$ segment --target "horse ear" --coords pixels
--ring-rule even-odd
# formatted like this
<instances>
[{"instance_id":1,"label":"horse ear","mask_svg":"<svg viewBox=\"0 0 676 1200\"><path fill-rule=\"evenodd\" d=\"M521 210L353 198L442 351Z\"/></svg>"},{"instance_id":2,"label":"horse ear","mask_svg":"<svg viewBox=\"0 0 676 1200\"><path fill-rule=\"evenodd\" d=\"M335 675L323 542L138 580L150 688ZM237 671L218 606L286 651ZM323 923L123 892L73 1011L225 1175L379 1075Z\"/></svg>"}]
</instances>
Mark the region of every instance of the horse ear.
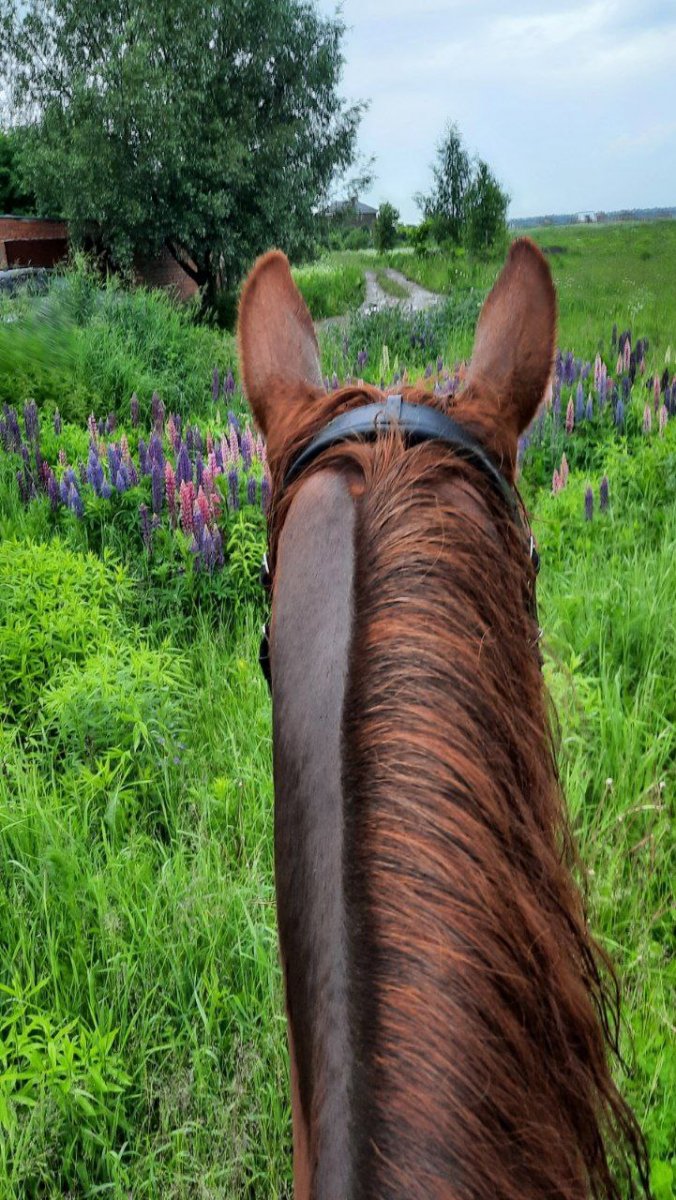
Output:
<instances>
[{"instance_id":1,"label":"horse ear","mask_svg":"<svg viewBox=\"0 0 676 1200\"><path fill-rule=\"evenodd\" d=\"M239 357L244 389L261 432L270 441L293 421L295 413L312 398L307 389L323 389L318 346L312 319L302 297L293 281L287 257L279 251L272 251L258 260L246 280L239 305L238 332Z\"/></svg>"},{"instance_id":2,"label":"horse ear","mask_svg":"<svg viewBox=\"0 0 676 1200\"><path fill-rule=\"evenodd\" d=\"M513 243L505 266L483 307L477 327L473 354L467 375L467 384L454 410L458 417L476 428L511 480L515 472L518 438L532 420L543 397L552 372L556 341L557 306L555 289L547 262L535 244L527 238Z\"/></svg>"}]
</instances>

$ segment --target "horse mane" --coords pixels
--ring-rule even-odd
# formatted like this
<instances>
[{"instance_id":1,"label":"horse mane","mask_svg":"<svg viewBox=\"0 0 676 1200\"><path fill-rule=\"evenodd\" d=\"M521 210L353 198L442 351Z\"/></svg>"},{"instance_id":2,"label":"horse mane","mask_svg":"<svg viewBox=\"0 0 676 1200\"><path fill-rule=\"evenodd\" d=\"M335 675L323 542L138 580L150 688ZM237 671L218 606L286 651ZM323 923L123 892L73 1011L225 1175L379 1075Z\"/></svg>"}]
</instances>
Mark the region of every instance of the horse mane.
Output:
<instances>
[{"instance_id":1,"label":"horse mane","mask_svg":"<svg viewBox=\"0 0 676 1200\"><path fill-rule=\"evenodd\" d=\"M396 433L371 444L338 446L322 457L321 467L349 465L357 493L353 628L343 720L344 876L347 917L350 1010L356 1070L351 1101L353 1195L359 1197L494 1200L580 1200L649 1193L647 1153L637 1122L611 1077L610 1060L619 1054L619 991L612 965L589 931L582 892L575 881L577 861L558 777L551 716L537 651L537 631L526 601L534 582L522 532L480 472L435 443L406 451ZM298 482L280 495L280 484L295 453L338 411L379 398L377 390L360 387L314 399L274 468L270 534L272 555ZM428 393L407 388L407 400L444 405ZM478 512L462 503L463 491L482 498Z\"/></svg>"}]
</instances>

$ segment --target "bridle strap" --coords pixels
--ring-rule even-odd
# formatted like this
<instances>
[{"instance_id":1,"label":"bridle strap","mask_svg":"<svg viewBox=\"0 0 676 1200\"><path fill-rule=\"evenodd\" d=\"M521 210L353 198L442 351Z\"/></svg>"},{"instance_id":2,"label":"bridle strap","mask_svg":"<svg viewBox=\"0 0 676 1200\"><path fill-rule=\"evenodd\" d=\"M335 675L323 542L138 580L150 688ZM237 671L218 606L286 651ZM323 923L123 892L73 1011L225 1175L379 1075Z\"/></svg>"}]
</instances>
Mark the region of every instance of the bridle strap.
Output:
<instances>
[{"instance_id":1,"label":"bridle strap","mask_svg":"<svg viewBox=\"0 0 676 1200\"><path fill-rule=\"evenodd\" d=\"M389 396L383 403L375 403L353 409L340 415L329 422L295 458L288 469L283 482L284 489L294 482L318 456L328 449L352 440L373 441L381 434L397 430L409 447L428 441L440 441L446 443L461 457L477 466L518 515L518 509L513 491L498 468L481 445L461 426L450 417L438 410L423 404L412 404L404 401L401 395Z\"/></svg>"},{"instance_id":2,"label":"bridle strap","mask_svg":"<svg viewBox=\"0 0 676 1200\"><path fill-rule=\"evenodd\" d=\"M291 462L283 481L282 491L297 480L320 455L333 447L352 441L372 442L385 433L398 431L408 448L430 441L442 442L451 448L457 456L477 467L508 506L512 517L528 537L528 552L536 574L539 570L540 562L533 536L525 524L516 494L483 446L454 420L438 410L423 404L410 404L400 395L394 395L379 403L373 403L349 410L330 421ZM264 628L259 663L270 688L271 674L269 652L269 631L267 623ZM272 579L266 554L261 572L261 582L268 593L272 590ZM533 590L531 605L533 618L537 619L536 597Z\"/></svg>"}]
</instances>

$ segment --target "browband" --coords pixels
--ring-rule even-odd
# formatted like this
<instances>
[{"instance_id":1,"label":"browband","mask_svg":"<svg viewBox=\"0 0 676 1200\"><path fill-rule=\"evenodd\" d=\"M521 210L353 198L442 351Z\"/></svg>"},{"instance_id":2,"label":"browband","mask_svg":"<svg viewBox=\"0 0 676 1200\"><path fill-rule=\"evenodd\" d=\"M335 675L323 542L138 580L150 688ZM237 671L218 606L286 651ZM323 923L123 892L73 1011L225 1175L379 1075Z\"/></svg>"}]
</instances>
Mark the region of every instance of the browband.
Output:
<instances>
[{"instance_id":1,"label":"browband","mask_svg":"<svg viewBox=\"0 0 676 1200\"><path fill-rule=\"evenodd\" d=\"M404 401L401 395L389 396L383 403L374 403L347 411L330 421L291 463L283 482L284 489L294 482L319 455L331 447L353 440L372 440L381 434L396 429L402 434L407 445L412 446L433 440L445 442L459 455L479 468L515 512L520 516L512 488L482 446L451 418L438 410L423 404L412 404Z\"/></svg>"}]
</instances>

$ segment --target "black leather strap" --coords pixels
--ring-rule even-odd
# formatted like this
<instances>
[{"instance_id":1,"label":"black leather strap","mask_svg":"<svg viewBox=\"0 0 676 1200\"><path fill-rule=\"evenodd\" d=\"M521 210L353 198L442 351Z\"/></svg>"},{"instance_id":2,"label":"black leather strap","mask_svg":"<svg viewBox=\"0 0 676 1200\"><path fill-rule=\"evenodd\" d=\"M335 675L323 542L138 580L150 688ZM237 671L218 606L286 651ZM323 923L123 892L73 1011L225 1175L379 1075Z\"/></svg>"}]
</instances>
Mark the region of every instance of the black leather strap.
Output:
<instances>
[{"instance_id":1,"label":"black leather strap","mask_svg":"<svg viewBox=\"0 0 676 1200\"><path fill-rule=\"evenodd\" d=\"M425 405L407 403L399 396L391 396L383 403L375 403L351 410L336 417L302 450L289 467L283 483L284 488L297 479L314 460L327 449L351 440L374 440L379 434L397 428L409 446L433 440L444 442L466 460L477 466L507 502L515 513L520 516L513 491L499 469L481 445L458 424L444 413Z\"/></svg>"}]
</instances>

